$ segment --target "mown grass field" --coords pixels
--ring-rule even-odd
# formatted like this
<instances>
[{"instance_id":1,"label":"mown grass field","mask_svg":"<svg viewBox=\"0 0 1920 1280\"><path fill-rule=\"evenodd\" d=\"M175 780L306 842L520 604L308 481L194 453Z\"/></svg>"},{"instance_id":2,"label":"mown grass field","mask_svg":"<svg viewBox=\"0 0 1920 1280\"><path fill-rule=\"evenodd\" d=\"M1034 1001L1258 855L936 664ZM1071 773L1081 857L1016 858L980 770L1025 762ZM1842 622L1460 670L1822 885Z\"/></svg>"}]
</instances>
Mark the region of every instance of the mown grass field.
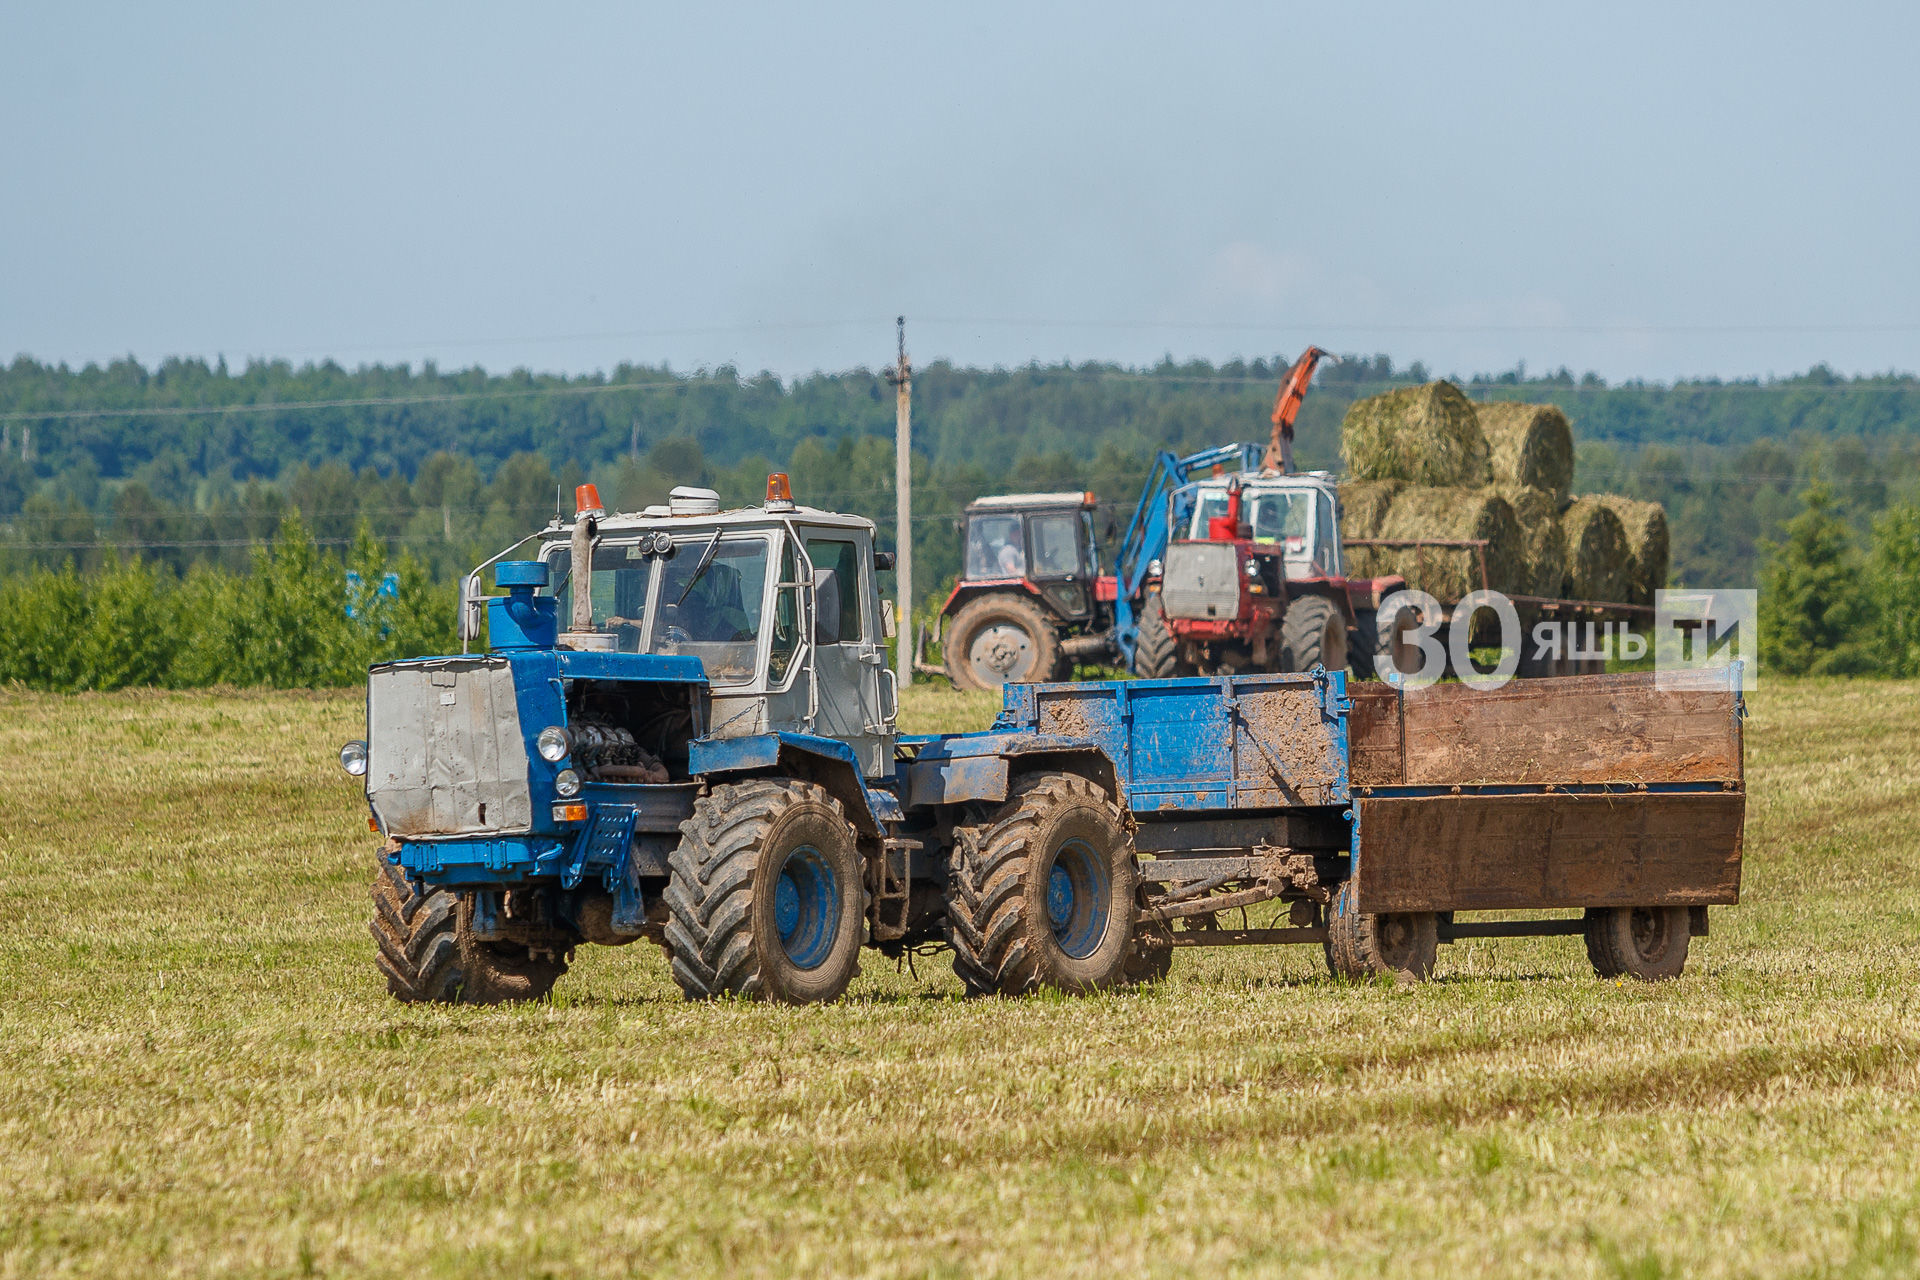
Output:
<instances>
[{"instance_id":1,"label":"mown grass field","mask_svg":"<svg viewBox=\"0 0 1920 1280\"><path fill-rule=\"evenodd\" d=\"M371 963L366 890L374 853L356 788L333 763L338 743L359 732L356 694L0 695L0 1275L917 1275L1870 1276L1920 1273L1920 745L1920 688L1881 683L1775 683L1752 702L1747 903L1717 912L1682 981L1657 987L1596 981L1576 939L1485 942L1443 948L1438 981L1414 989L1336 985L1310 949L1181 954L1166 985L1086 1000L964 1001L941 962L904 975L874 959L842 1005L801 1010L681 1003L656 949L586 950L550 1005L506 1009L406 1008L389 1001ZM915 728L984 721L991 703L927 691L907 704Z\"/></svg>"}]
</instances>

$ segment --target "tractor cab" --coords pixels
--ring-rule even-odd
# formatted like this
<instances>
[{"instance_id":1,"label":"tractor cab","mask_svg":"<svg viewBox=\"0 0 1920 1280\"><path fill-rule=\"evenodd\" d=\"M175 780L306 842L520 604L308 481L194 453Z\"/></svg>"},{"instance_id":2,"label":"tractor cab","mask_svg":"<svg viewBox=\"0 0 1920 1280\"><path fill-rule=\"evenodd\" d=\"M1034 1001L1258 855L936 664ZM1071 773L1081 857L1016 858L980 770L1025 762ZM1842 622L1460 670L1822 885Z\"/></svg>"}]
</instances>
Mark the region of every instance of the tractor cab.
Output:
<instances>
[{"instance_id":1,"label":"tractor cab","mask_svg":"<svg viewBox=\"0 0 1920 1280\"><path fill-rule=\"evenodd\" d=\"M1345 576L1336 511L1337 488L1326 472L1300 475L1241 477L1243 517L1255 556L1278 556L1288 580L1333 579ZM1227 478L1214 477L1183 488L1174 495L1175 518L1172 525L1191 541L1207 540L1212 523L1227 513L1230 497Z\"/></svg>"},{"instance_id":2,"label":"tractor cab","mask_svg":"<svg viewBox=\"0 0 1920 1280\"><path fill-rule=\"evenodd\" d=\"M1031 584L1049 610L1065 622L1089 619L1095 607L1093 586L1101 571L1093 524L1094 496L1090 493L1045 493L996 496L978 499L966 508L964 585L990 582Z\"/></svg>"},{"instance_id":3,"label":"tractor cab","mask_svg":"<svg viewBox=\"0 0 1920 1280\"><path fill-rule=\"evenodd\" d=\"M964 570L941 610L947 674L960 689L996 689L1008 683L1067 678L1076 662L1104 659L1109 654L1115 579L1102 576L1093 519L1096 502L1093 493L1066 492L993 496L975 500L964 512Z\"/></svg>"}]
</instances>

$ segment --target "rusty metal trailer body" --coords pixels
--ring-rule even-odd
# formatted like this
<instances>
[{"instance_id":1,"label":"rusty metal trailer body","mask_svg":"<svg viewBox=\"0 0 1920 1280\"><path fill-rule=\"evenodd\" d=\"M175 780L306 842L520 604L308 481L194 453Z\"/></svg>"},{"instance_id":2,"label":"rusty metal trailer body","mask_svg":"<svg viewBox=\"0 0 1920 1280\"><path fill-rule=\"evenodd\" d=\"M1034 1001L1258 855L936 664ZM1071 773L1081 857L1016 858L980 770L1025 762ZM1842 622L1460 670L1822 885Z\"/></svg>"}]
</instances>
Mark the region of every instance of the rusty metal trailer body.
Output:
<instances>
[{"instance_id":1,"label":"rusty metal trailer body","mask_svg":"<svg viewBox=\"0 0 1920 1280\"><path fill-rule=\"evenodd\" d=\"M1616 925L1663 950L1705 932L1707 907L1738 902L1743 826L1742 704L1736 674L1718 672L1683 678L1637 674L1531 679L1486 692L1463 685L1348 684L1343 673L1009 687L997 733L1093 744L1114 765L1113 785L1131 816L1143 894L1136 929L1147 948L1295 942L1326 943L1331 962L1346 934L1395 921L1411 952L1363 957L1366 972L1426 973L1432 943L1473 936L1588 934ZM1289 904L1289 919L1263 927L1225 915L1275 901ZM1585 910L1574 919L1462 919L1463 914Z\"/></svg>"}]
</instances>

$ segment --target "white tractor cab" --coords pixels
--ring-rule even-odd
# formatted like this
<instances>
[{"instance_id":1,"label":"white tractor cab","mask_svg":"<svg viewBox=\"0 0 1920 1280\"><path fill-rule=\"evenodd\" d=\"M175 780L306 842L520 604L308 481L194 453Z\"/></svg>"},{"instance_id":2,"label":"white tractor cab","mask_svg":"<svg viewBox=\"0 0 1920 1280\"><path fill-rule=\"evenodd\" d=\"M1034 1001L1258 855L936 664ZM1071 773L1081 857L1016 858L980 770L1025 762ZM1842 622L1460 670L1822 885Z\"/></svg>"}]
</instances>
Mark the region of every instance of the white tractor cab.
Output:
<instances>
[{"instance_id":1,"label":"white tractor cab","mask_svg":"<svg viewBox=\"0 0 1920 1280\"><path fill-rule=\"evenodd\" d=\"M890 772L898 691L883 644L895 634L892 603L882 602L875 572L893 567L892 553L873 551L875 525L864 518L795 504L783 476L776 476L765 506L723 511L713 490L676 487L668 504L624 514L579 513L571 527L556 522L543 536L537 556L549 569L543 594L556 598L561 622L560 647L586 651L689 656L699 659L711 690L707 732L715 738L740 738L788 731L837 739L851 746L865 777ZM583 547L591 547L591 590L581 595L575 566Z\"/></svg>"},{"instance_id":2,"label":"white tractor cab","mask_svg":"<svg viewBox=\"0 0 1920 1280\"><path fill-rule=\"evenodd\" d=\"M1262 469L1217 474L1179 486L1169 495L1171 536L1161 559L1149 566L1148 597L1142 604L1134 665L1137 674L1160 677L1253 670L1306 671L1315 666L1373 674L1381 654L1402 663L1410 620L1404 610L1382 615L1385 599L1405 586L1402 578L1349 579L1342 549L1338 485L1328 472L1286 473Z\"/></svg>"},{"instance_id":3,"label":"white tractor cab","mask_svg":"<svg viewBox=\"0 0 1920 1280\"><path fill-rule=\"evenodd\" d=\"M1240 477L1244 517L1256 551L1280 552L1286 579L1299 581L1345 577L1338 517L1338 489L1330 473L1322 471L1290 475L1247 474ZM1227 514L1229 501L1229 480L1223 476L1202 480L1175 493L1176 527L1188 540L1207 540L1210 520Z\"/></svg>"}]
</instances>

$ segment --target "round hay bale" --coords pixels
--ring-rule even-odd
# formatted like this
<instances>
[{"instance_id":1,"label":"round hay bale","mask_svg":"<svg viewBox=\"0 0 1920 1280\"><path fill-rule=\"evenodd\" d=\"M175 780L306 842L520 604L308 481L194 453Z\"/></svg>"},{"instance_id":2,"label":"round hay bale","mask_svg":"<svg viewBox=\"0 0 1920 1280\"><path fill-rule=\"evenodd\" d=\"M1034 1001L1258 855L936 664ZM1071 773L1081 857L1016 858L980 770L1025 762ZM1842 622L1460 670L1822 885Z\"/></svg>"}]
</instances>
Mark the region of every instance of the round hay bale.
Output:
<instances>
[{"instance_id":1,"label":"round hay bale","mask_svg":"<svg viewBox=\"0 0 1920 1280\"><path fill-rule=\"evenodd\" d=\"M1565 535L1559 515L1559 498L1545 490L1515 485L1496 485L1490 491L1502 497L1512 508L1523 533L1524 571L1515 593L1548 598L1561 598L1565 593L1567 551Z\"/></svg>"},{"instance_id":2,"label":"round hay bale","mask_svg":"<svg viewBox=\"0 0 1920 1280\"><path fill-rule=\"evenodd\" d=\"M1557 406L1501 402L1477 404L1478 422L1488 443L1493 484L1523 486L1547 491L1557 499L1565 499L1572 483L1575 457L1571 427L1564 413Z\"/></svg>"},{"instance_id":3,"label":"round hay bale","mask_svg":"<svg viewBox=\"0 0 1920 1280\"><path fill-rule=\"evenodd\" d=\"M1567 596L1574 599L1610 602L1630 602L1634 569L1631 550L1621 520L1603 501L1594 497L1576 497L1560 517L1567 546Z\"/></svg>"},{"instance_id":4,"label":"round hay bale","mask_svg":"<svg viewBox=\"0 0 1920 1280\"><path fill-rule=\"evenodd\" d=\"M1500 495L1488 491L1408 486L1393 499L1378 536L1389 539L1486 540L1487 587L1514 594L1525 572L1524 534L1511 506ZM1411 587L1423 589L1449 604L1482 585L1476 552L1468 548L1381 548L1376 560L1380 572L1401 574Z\"/></svg>"},{"instance_id":5,"label":"round hay bale","mask_svg":"<svg viewBox=\"0 0 1920 1280\"><path fill-rule=\"evenodd\" d=\"M1356 480L1400 480L1415 485L1481 487L1492 481L1487 441L1478 424L1474 404L1452 383L1437 382L1395 390L1355 402L1348 410L1342 425L1342 453L1349 475Z\"/></svg>"},{"instance_id":6,"label":"round hay bale","mask_svg":"<svg viewBox=\"0 0 1920 1280\"><path fill-rule=\"evenodd\" d=\"M1404 488L1404 483L1396 480L1374 480L1370 481L1348 481L1339 486L1341 532L1344 539L1377 537L1393 498ZM1343 562L1348 576L1361 577L1377 576L1376 565L1379 559L1372 548L1355 548L1345 553Z\"/></svg>"},{"instance_id":7,"label":"round hay bale","mask_svg":"<svg viewBox=\"0 0 1920 1280\"><path fill-rule=\"evenodd\" d=\"M1641 501L1618 495L1599 495L1598 499L1620 519L1633 562L1633 572L1631 584L1632 604L1652 605L1654 592L1666 587L1670 552L1669 530L1663 507L1659 503Z\"/></svg>"}]
</instances>

